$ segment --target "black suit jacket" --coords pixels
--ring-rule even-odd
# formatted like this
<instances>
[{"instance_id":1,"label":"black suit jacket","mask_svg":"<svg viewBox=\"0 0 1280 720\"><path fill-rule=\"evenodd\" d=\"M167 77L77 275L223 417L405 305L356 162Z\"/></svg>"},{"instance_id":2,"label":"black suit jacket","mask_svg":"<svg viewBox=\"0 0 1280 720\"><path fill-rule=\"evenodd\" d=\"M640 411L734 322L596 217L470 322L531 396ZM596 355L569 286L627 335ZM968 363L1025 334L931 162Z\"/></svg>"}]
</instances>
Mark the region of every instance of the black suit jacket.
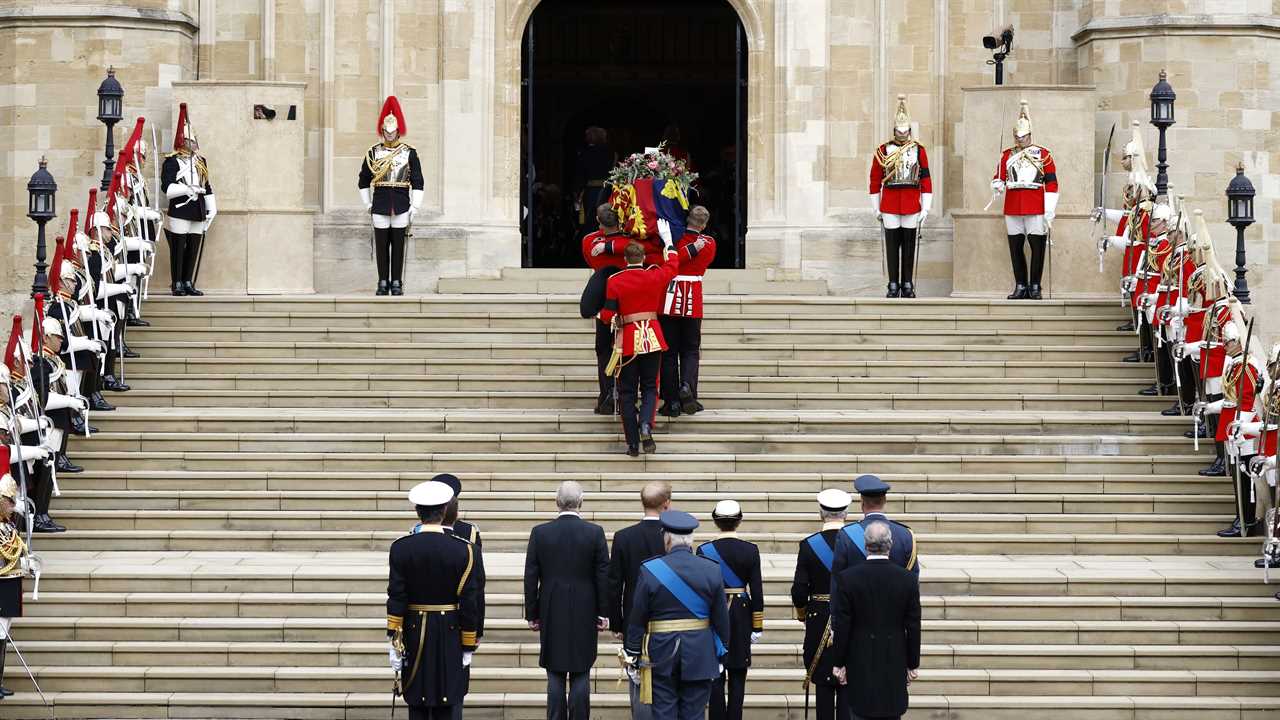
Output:
<instances>
[{"instance_id":1,"label":"black suit jacket","mask_svg":"<svg viewBox=\"0 0 1280 720\"><path fill-rule=\"evenodd\" d=\"M540 620L540 666L554 672L584 672L591 669L597 654L597 617L608 617L608 551L603 528L573 515L562 515L556 519L533 528L527 548L524 581L525 616L527 620Z\"/></svg>"},{"instance_id":2,"label":"black suit jacket","mask_svg":"<svg viewBox=\"0 0 1280 720\"><path fill-rule=\"evenodd\" d=\"M846 667L848 682L848 700L854 713L862 717L899 717L908 709L907 669L918 669L920 663L921 611L918 579L913 573L887 560L875 559L851 567L833 575L833 592L839 592L840 600L832 609L833 643L831 650L837 664Z\"/></svg>"},{"instance_id":3,"label":"black suit jacket","mask_svg":"<svg viewBox=\"0 0 1280 720\"><path fill-rule=\"evenodd\" d=\"M655 518L641 521L618 531L614 535L612 553L609 568L609 612L610 628L615 632L624 633L632 609L635 589L642 563L651 558L664 554L661 523Z\"/></svg>"}]
</instances>

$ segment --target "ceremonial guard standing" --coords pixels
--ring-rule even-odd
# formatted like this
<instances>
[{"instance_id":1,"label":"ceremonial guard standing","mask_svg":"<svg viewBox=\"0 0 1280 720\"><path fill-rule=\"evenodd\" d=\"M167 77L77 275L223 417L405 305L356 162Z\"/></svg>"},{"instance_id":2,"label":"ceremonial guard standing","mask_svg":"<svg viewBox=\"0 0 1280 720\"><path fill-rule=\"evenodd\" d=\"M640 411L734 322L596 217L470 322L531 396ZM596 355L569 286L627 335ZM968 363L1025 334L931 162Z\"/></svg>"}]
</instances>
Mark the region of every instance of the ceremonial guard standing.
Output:
<instances>
[{"instance_id":1,"label":"ceremonial guard standing","mask_svg":"<svg viewBox=\"0 0 1280 720\"><path fill-rule=\"evenodd\" d=\"M1115 235L1102 237L1103 249L1119 248L1123 250L1120 285L1122 295L1132 303L1136 302L1132 293L1136 280L1133 276L1136 271L1137 262L1146 246L1146 240L1149 230L1149 215L1156 192L1153 182L1150 178L1139 124L1134 121L1131 140L1123 148L1122 167L1128 171L1128 181L1124 190L1124 211L1095 208L1094 217L1104 216L1109 221L1118 222ZM1133 310L1133 320L1117 329L1123 331L1134 331L1137 326L1137 312ZM1134 354L1133 361L1140 360L1140 355Z\"/></svg>"},{"instance_id":2,"label":"ceremonial guard standing","mask_svg":"<svg viewBox=\"0 0 1280 720\"><path fill-rule=\"evenodd\" d=\"M403 274L407 233L414 217L420 209L424 195L424 180L417 151L401 139L408 131L398 98L388 95L379 116L377 130L382 139L368 150L360 172L358 185L365 208L371 212L378 274L377 295L403 295Z\"/></svg>"},{"instance_id":3,"label":"ceremonial guard standing","mask_svg":"<svg viewBox=\"0 0 1280 720\"><path fill-rule=\"evenodd\" d=\"M1280 342L1271 349L1267 368L1268 380L1261 402L1262 413L1254 422L1242 424L1242 432L1260 434L1259 453L1250 464L1249 470L1255 491L1255 496L1260 507L1258 514L1267 525L1266 530L1267 541L1263 550L1263 557L1255 562L1255 567L1280 568L1280 513L1276 512L1275 494L1277 490L1277 453L1280 436Z\"/></svg>"},{"instance_id":4,"label":"ceremonial guard standing","mask_svg":"<svg viewBox=\"0 0 1280 720\"><path fill-rule=\"evenodd\" d=\"M97 190L92 188L89 192L89 204L86 215L86 245L82 250L86 262L87 275L94 290L94 302L102 312L99 316L99 332L108 338L103 370L102 388L114 392L125 392L131 389L116 375L117 360L124 355L123 347L125 308L134 292L131 284L116 282L116 263L114 254L109 246L115 232L109 213L105 210L97 210Z\"/></svg>"},{"instance_id":5,"label":"ceremonial guard standing","mask_svg":"<svg viewBox=\"0 0 1280 720\"><path fill-rule=\"evenodd\" d=\"M599 393L594 413L601 415L615 415L615 384L613 375L606 371L613 349L614 333L608 322L600 319L599 314L604 307L608 278L625 267L623 252L630 239L622 230L617 212L607 203L602 203L594 210L599 229L582 237L582 254L584 260L593 273L584 289L580 303L580 311L583 318L591 318L595 331L595 350L597 362Z\"/></svg>"},{"instance_id":6,"label":"ceremonial guard standing","mask_svg":"<svg viewBox=\"0 0 1280 720\"><path fill-rule=\"evenodd\" d=\"M830 487L817 495L823 528L800 542L790 597L798 619L805 624L803 651L805 678L806 705L809 685L815 686L817 720L844 720L847 716L843 693L839 692L840 683L832 673L836 658L830 650L832 635L829 600L836 537L843 526L851 496L842 490Z\"/></svg>"},{"instance_id":7,"label":"ceremonial guard standing","mask_svg":"<svg viewBox=\"0 0 1280 720\"><path fill-rule=\"evenodd\" d=\"M1172 395L1175 382L1170 357L1158 357L1156 350L1156 338L1159 331L1156 322L1156 313L1162 279L1165 267L1173 253L1174 245L1170 237L1170 232L1175 219L1172 206L1166 201L1156 202L1150 213L1149 237L1135 273L1137 279L1133 290L1140 329L1141 353L1157 361L1157 383L1141 391L1142 396Z\"/></svg>"},{"instance_id":8,"label":"ceremonial guard standing","mask_svg":"<svg viewBox=\"0 0 1280 720\"><path fill-rule=\"evenodd\" d=\"M720 660L725 672L719 674L712 685L709 714L711 720L742 720L747 672L751 664L751 646L759 642L763 634L764 604L759 547L753 543L738 538L736 532L743 518L740 504L732 499L718 502L712 513L713 521L721 531L719 538L698 547L697 555L713 560L720 566L728 608L729 624L727 652Z\"/></svg>"},{"instance_id":9,"label":"ceremonial guard standing","mask_svg":"<svg viewBox=\"0 0 1280 720\"><path fill-rule=\"evenodd\" d=\"M661 515L666 554L649 560L642 565L622 652L632 681L639 684L640 702L652 705L652 717L661 720L703 720L710 695L712 681L719 673L719 660L724 656L729 635L729 621L721 570L711 561L693 555L693 533L699 523L691 514L669 509Z\"/></svg>"},{"instance_id":10,"label":"ceremonial guard standing","mask_svg":"<svg viewBox=\"0 0 1280 720\"><path fill-rule=\"evenodd\" d=\"M646 453L656 452L656 444L652 437L652 425L657 407L657 385L662 353L667 348L658 319L663 290L679 272L681 257L689 261L705 248L706 243L700 238L678 252L668 248L665 265L645 269L643 247L634 242L627 245L624 252L628 267L608 278L605 303L599 318L614 328L615 336L613 353L608 371L616 374L618 403L627 444L627 454L634 457L639 455L641 442ZM637 395L641 401L637 408Z\"/></svg>"},{"instance_id":11,"label":"ceremonial guard standing","mask_svg":"<svg viewBox=\"0 0 1280 720\"><path fill-rule=\"evenodd\" d=\"M190 122L187 104L181 102L172 152L165 156L161 174L161 187L168 201L166 232L170 253L171 291L174 296L200 296L204 294L194 284L198 273L204 237L217 213L216 200L210 180L206 160L199 152L199 143Z\"/></svg>"},{"instance_id":12,"label":"ceremonial guard standing","mask_svg":"<svg viewBox=\"0 0 1280 720\"><path fill-rule=\"evenodd\" d=\"M932 200L932 185L925 147L911 137L911 121L906 108L905 95L897 95L898 103L894 121L894 139L881 145L875 151L870 170L870 195L872 208L884 229L888 279L887 298L915 298L914 273L918 230L930 212Z\"/></svg>"},{"instance_id":13,"label":"ceremonial guard standing","mask_svg":"<svg viewBox=\"0 0 1280 720\"><path fill-rule=\"evenodd\" d=\"M486 612L485 599L486 573L483 558L482 540L478 526L458 518L462 488L460 480L452 474L445 473L436 475L432 480L442 482L450 487L455 495L448 505L442 525L446 533L465 540L472 545L474 553L474 566L472 571L477 587L477 642L483 639ZM469 690L469 684L471 665L464 667L464 693ZM462 718L462 702L454 706L454 718Z\"/></svg>"},{"instance_id":14,"label":"ceremonial guard standing","mask_svg":"<svg viewBox=\"0 0 1280 720\"><path fill-rule=\"evenodd\" d=\"M1027 102L1023 100L1014 131L1015 147L1004 149L991 184L995 194L1005 194L1004 210L1015 288L1007 299L1041 299L1041 282L1045 263L1048 240L1058 201L1058 184L1055 165L1049 149L1031 143L1032 126ZM1023 243L1031 246L1031 257L1029 269Z\"/></svg>"},{"instance_id":15,"label":"ceremonial guard standing","mask_svg":"<svg viewBox=\"0 0 1280 720\"><path fill-rule=\"evenodd\" d=\"M1247 469L1251 460L1257 453L1257 436L1242 434L1240 424L1252 422L1259 414L1259 403L1267 370L1252 337L1241 340L1237 323L1232 323L1224 336L1224 344L1227 355L1223 368L1222 381L1222 399L1208 404L1204 412L1219 414L1215 440L1226 444L1227 474L1232 479L1235 492L1237 514L1232 526L1218 532L1219 537L1253 536L1261 533L1261 526L1256 521L1255 497Z\"/></svg>"},{"instance_id":16,"label":"ceremonial guard standing","mask_svg":"<svg viewBox=\"0 0 1280 720\"><path fill-rule=\"evenodd\" d=\"M687 231L677 244L678 251L702 239L706 247L691 260L681 262L680 272L668 286L665 294L660 322L668 348L663 357L661 373L663 406L659 413L672 418L685 414L692 415L704 409L697 397L703 306L703 278L707 269L715 257L716 247L714 239L702 233L709 221L709 211L701 205L690 208Z\"/></svg>"},{"instance_id":17,"label":"ceremonial guard standing","mask_svg":"<svg viewBox=\"0 0 1280 720\"><path fill-rule=\"evenodd\" d=\"M387 629L392 669L397 673L397 686L408 707L410 720L452 720L466 690L464 668L469 666L478 642L478 585L474 574L475 550L471 544L445 532L441 524L454 491L445 483L430 480L411 489L408 496L421 521L410 534L395 541L390 548L387 611Z\"/></svg>"},{"instance_id":18,"label":"ceremonial guard standing","mask_svg":"<svg viewBox=\"0 0 1280 720\"><path fill-rule=\"evenodd\" d=\"M23 579L28 573L29 550L23 538L18 519L17 504L20 494L17 483L10 474L6 473L0 478L0 700L14 693L2 686L10 630L13 618L22 617ZM7 465L9 453L7 448L0 448L3 464Z\"/></svg>"}]
</instances>

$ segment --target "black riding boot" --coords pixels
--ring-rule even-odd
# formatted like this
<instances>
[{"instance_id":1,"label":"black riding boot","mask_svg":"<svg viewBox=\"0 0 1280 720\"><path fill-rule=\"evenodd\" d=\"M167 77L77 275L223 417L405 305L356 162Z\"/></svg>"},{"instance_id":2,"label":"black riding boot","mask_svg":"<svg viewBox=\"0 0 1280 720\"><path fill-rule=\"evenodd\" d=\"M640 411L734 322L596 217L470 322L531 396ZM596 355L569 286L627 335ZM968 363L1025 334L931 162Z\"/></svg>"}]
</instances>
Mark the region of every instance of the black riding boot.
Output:
<instances>
[{"instance_id":1,"label":"black riding boot","mask_svg":"<svg viewBox=\"0 0 1280 720\"><path fill-rule=\"evenodd\" d=\"M186 235L177 233L166 229L165 234L170 253L171 293L175 296L185 296L186 292L183 277L184 260L186 240Z\"/></svg>"},{"instance_id":2,"label":"black riding boot","mask_svg":"<svg viewBox=\"0 0 1280 720\"><path fill-rule=\"evenodd\" d=\"M915 298L914 281L914 267L916 252L917 232L915 228L904 228L899 228L901 247L901 268L902 288L900 296L904 298Z\"/></svg>"},{"instance_id":3,"label":"black riding boot","mask_svg":"<svg viewBox=\"0 0 1280 720\"><path fill-rule=\"evenodd\" d=\"M1007 298L1013 300L1028 298L1028 274L1027 261L1025 253L1023 235L1007 235L1008 239L1012 270L1015 281L1015 289Z\"/></svg>"},{"instance_id":4,"label":"black riding boot","mask_svg":"<svg viewBox=\"0 0 1280 720\"><path fill-rule=\"evenodd\" d=\"M387 295L390 282L390 228L374 228L374 251L378 276L377 295Z\"/></svg>"},{"instance_id":5,"label":"black riding boot","mask_svg":"<svg viewBox=\"0 0 1280 720\"><path fill-rule=\"evenodd\" d=\"M1030 271L1028 297L1030 299L1037 300L1041 299L1042 276L1045 266L1047 243L1047 235L1028 235L1027 239L1031 249Z\"/></svg>"},{"instance_id":6,"label":"black riding boot","mask_svg":"<svg viewBox=\"0 0 1280 720\"><path fill-rule=\"evenodd\" d=\"M390 228L390 275L391 279L390 288L391 295L396 296L403 295L403 279L405 259L405 251L407 228Z\"/></svg>"},{"instance_id":7,"label":"black riding boot","mask_svg":"<svg viewBox=\"0 0 1280 720\"><path fill-rule=\"evenodd\" d=\"M2 683L7 649L8 640L6 636L5 638L0 638L0 699L13 695L14 693L6 688L4 688Z\"/></svg>"},{"instance_id":8,"label":"black riding boot","mask_svg":"<svg viewBox=\"0 0 1280 720\"><path fill-rule=\"evenodd\" d=\"M184 287L187 295L196 296L201 296L205 294L194 286L195 274L197 270L197 264L200 258L200 250L203 240L203 235L192 233L186 235L187 241L185 250L183 271Z\"/></svg>"}]
</instances>

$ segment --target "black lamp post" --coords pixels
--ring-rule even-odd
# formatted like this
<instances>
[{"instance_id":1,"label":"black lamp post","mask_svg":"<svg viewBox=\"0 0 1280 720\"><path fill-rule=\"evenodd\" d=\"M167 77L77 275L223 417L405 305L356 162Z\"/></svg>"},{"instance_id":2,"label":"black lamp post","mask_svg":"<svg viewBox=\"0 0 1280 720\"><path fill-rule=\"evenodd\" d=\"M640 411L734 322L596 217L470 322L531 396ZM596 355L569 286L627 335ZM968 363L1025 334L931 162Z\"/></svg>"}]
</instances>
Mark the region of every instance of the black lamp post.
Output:
<instances>
[{"instance_id":1,"label":"black lamp post","mask_svg":"<svg viewBox=\"0 0 1280 720\"><path fill-rule=\"evenodd\" d=\"M47 160L42 156L38 169L31 178L27 186L29 194L29 204L28 217L38 224L37 250L35 267L36 272L32 288L32 296L38 293L48 294L49 289L45 263L46 253L45 224L56 216L56 197L57 185L53 177L47 170Z\"/></svg>"},{"instance_id":2,"label":"black lamp post","mask_svg":"<svg viewBox=\"0 0 1280 720\"><path fill-rule=\"evenodd\" d=\"M1250 292L1247 285L1245 264L1246 260L1244 237L1245 229L1254 222L1253 205L1255 190L1251 182L1244 174L1243 161L1237 165L1236 174L1229 183L1226 193L1228 200L1228 223L1235 227L1237 234L1235 260L1236 266L1235 271L1236 277L1232 294L1243 304L1250 304Z\"/></svg>"},{"instance_id":3,"label":"black lamp post","mask_svg":"<svg viewBox=\"0 0 1280 720\"><path fill-rule=\"evenodd\" d=\"M1166 132L1167 128L1175 123L1174 106L1176 94L1171 86L1167 81L1166 71L1162 69L1159 75L1159 80L1150 92L1151 112L1151 124L1157 127L1159 131L1158 160L1157 167L1156 187L1158 195L1167 195L1167 169Z\"/></svg>"},{"instance_id":4,"label":"black lamp post","mask_svg":"<svg viewBox=\"0 0 1280 720\"><path fill-rule=\"evenodd\" d=\"M124 94L123 88L115 77L114 67L108 69L108 74L97 90L98 100L98 113L97 118L107 126L103 177L101 183L100 190L105 192L109 186L115 162L113 128L116 123L122 120L122 101Z\"/></svg>"}]
</instances>

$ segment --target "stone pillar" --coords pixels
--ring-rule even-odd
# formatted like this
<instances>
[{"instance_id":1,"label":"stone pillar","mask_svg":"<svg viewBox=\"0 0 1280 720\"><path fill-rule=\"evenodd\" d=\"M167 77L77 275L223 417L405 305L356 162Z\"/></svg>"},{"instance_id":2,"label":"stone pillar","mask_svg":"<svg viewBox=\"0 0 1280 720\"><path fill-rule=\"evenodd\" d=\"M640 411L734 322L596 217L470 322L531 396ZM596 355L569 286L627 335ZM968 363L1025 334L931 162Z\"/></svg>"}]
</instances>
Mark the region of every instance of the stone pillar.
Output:
<instances>
[{"instance_id":1,"label":"stone pillar","mask_svg":"<svg viewBox=\"0 0 1280 720\"><path fill-rule=\"evenodd\" d=\"M301 171L305 149L304 84L260 81L174 83L174 102L187 102L209 169L210 181L217 199L218 215L205 239L198 286L205 291L233 293L314 293L312 210L304 207L304 179ZM153 288L165 288L170 284L167 241L159 243ZM254 119L254 104L268 105L278 112L273 120ZM296 119L288 120L290 106L296 107Z\"/></svg>"},{"instance_id":2,"label":"stone pillar","mask_svg":"<svg viewBox=\"0 0 1280 720\"><path fill-rule=\"evenodd\" d=\"M1094 143L1095 89L1090 86L1060 85L1013 86L968 88L963 91L963 123L957 130L957 153L965 162L966 172L961 182L959 206L952 211L955 222L953 295L964 297L1005 297L1013 286L1001 196L984 209L992 195L990 184L1003 148L1012 147L1012 130L1022 100L1027 100L1033 124L1033 141L1053 151L1060 191L1057 213L1052 230L1052 246L1044 277L1044 297L1116 296L1120 261L1117 253L1110 253L1100 274L1089 215L1094 203Z\"/></svg>"}]
</instances>

